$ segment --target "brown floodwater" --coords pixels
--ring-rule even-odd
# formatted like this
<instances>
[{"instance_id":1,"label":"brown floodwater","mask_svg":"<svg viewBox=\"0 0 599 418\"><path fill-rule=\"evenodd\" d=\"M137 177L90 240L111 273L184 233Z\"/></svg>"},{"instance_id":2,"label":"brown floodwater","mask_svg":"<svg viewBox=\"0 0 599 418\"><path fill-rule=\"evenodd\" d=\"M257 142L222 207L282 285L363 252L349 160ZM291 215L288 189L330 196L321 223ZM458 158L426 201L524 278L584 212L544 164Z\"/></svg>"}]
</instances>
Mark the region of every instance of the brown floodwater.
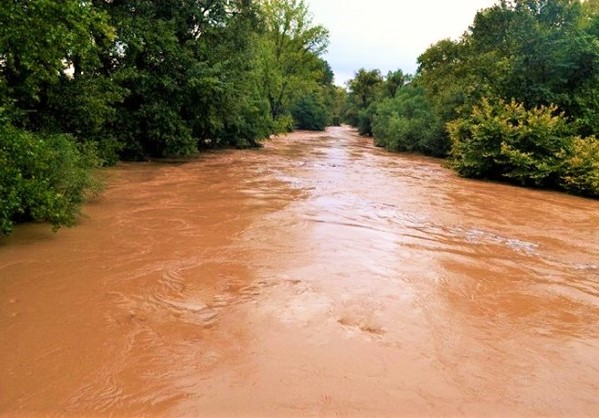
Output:
<instances>
[{"instance_id":1,"label":"brown floodwater","mask_svg":"<svg viewBox=\"0 0 599 418\"><path fill-rule=\"evenodd\" d=\"M193 162L176 165L155 163L123 164L108 171L107 190L85 208L86 217L78 227L53 234L45 225L25 225L0 242L0 416L179 417L599 417L599 201L458 178L438 160L386 153L348 128L331 128L325 133L300 132L270 141L260 150L206 153Z\"/></svg>"}]
</instances>

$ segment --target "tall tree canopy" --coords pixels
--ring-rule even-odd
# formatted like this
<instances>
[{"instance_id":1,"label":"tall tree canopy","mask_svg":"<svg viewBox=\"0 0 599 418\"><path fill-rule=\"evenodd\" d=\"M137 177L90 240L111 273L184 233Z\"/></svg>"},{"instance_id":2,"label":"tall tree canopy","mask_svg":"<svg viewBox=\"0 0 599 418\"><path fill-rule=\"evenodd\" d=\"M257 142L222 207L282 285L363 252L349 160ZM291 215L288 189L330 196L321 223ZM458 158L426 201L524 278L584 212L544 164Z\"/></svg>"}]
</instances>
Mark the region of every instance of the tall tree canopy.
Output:
<instances>
[{"instance_id":1,"label":"tall tree canopy","mask_svg":"<svg viewBox=\"0 0 599 418\"><path fill-rule=\"evenodd\" d=\"M433 46L419 57L419 74L424 85L446 122L457 116L461 107L468 109L484 96L500 97L508 100L512 98L530 108L535 106L555 104L570 117L576 118L581 133L586 135L599 133L597 92L599 87L599 40L592 32L593 23L597 18L592 12L592 2L587 5L577 0L518 0L511 2L503 0L494 6L480 11L466 34L458 41L444 40Z\"/></svg>"},{"instance_id":2,"label":"tall tree canopy","mask_svg":"<svg viewBox=\"0 0 599 418\"><path fill-rule=\"evenodd\" d=\"M0 223L2 232L8 232L14 222L27 219L50 220L58 226L71 223L87 190L79 180L99 162L110 165L119 158L142 159L150 157L186 157L205 147L229 146L242 147L257 146L260 139L297 125L321 130L331 120L338 92L332 85L332 71L320 56L328 44L327 30L312 23L307 5L301 0L47 0L10 0L0 8L0 159L5 166L0 171ZM64 172L63 178L39 179L41 167L74 167ZM74 191L77 196L64 193L65 188Z\"/></svg>"},{"instance_id":3,"label":"tall tree canopy","mask_svg":"<svg viewBox=\"0 0 599 418\"><path fill-rule=\"evenodd\" d=\"M374 131L376 143L391 149L423 152L438 155L450 154L455 170L466 176L503 179L521 184L568 189L582 194L599 195L599 144L596 138L599 133L599 0L500 0L493 6L479 11L472 24L459 40L444 39L433 45L420 55L417 74L389 100L385 95L380 74L360 70L350 82L346 119L366 135ZM387 76L387 94L395 89L389 81L396 77Z\"/></svg>"},{"instance_id":4,"label":"tall tree canopy","mask_svg":"<svg viewBox=\"0 0 599 418\"><path fill-rule=\"evenodd\" d=\"M304 96L315 95L320 85L332 85L332 73L327 63L320 59L320 55L325 51L328 45L328 31L320 25L314 25L308 8L304 0L262 0L261 4L265 27L265 31L260 39L260 47L259 60L263 91L268 100L272 119L276 121L289 115L290 107L294 101Z\"/></svg>"}]
</instances>

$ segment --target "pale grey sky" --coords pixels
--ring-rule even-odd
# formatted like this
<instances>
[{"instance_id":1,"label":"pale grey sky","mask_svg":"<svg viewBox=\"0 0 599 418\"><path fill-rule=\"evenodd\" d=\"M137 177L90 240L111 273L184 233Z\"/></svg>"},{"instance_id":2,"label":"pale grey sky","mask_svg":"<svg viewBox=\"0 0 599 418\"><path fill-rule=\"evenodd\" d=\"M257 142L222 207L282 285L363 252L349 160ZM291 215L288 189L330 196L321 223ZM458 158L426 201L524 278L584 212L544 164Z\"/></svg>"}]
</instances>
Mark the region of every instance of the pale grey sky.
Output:
<instances>
[{"instance_id":1,"label":"pale grey sky","mask_svg":"<svg viewBox=\"0 0 599 418\"><path fill-rule=\"evenodd\" d=\"M432 44L444 38L457 39L471 24L477 11L495 4L497 0L306 0L313 15L315 24L321 24L330 30L330 45L324 58L328 61L336 75L335 83L342 86L361 67L368 69L380 69L384 75L390 70L402 69L406 73L414 73L417 67L416 58Z\"/></svg>"}]
</instances>

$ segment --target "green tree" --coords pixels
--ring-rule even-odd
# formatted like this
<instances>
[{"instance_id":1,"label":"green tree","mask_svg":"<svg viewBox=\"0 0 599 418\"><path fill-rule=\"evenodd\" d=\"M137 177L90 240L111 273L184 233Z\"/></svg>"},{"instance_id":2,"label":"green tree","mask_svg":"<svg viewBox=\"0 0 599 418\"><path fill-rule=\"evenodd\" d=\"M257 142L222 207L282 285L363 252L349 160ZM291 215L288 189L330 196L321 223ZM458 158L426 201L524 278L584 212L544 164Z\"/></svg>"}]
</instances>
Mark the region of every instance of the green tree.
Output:
<instances>
[{"instance_id":1,"label":"green tree","mask_svg":"<svg viewBox=\"0 0 599 418\"><path fill-rule=\"evenodd\" d=\"M323 62L319 57L326 49L328 45L328 31L320 25L314 25L307 4L302 0L262 0L260 3L266 31L261 38L259 54L259 65L261 76L263 93L268 101L273 122L289 114L292 102L299 97L315 93L326 78L331 69L327 66L323 66Z\"/></svg>"},{"instance_id":2,"label":"green tree","mask_svg":"<svg viewBox=\"0 0 599 418\"><path fill-rule=\"evenodd\" d=\"M597 95L599 68L599 53L597 37L590 34L593 20L591 11L585 18L581 2L572 0L516 0L512 2L503 1L478 13L471 27L459 41L443 40L430 48L419 57L419 74L429 97L445 123L464 115L484 96L500 97L506 100L514 99L528 108L544 105L556 104L569 117L576 119L579 132L585 135L595 133L597 126Z\"/></svg>"},{"instance_id":3,"label":"green tree","mask_svg":"<svg viewBox=\"0 0 599 418\"><path fill-rule=\"evenodd\" d=\"M349 94L348 95L348 103L345 118L350 125L357 127L361 135L372 135L372 120L374 113L374 106L376 102L381 97L384 80L379 70L367 70L362 68L355 74L354 78L348 81Z\"/></svg>"},{"instance_id":4,"label":"green tree","mask_svg":"<svg viewBox=\"0 0 599 418\"><path fill-rule=\"evenodd\" d=\"M34 131L67 132L75 136L81 142L93 141L99 144L99 149L107 160L114 161L117 145L108 128L115 114L113 104L121 100L122 94L109 79L102 77L99 72L101 51L110 45L115 37L115 32L108 22L108 15L97 8L89 1L64 1L33 0L8 2L0 10L0 106L8 119L14 124Z\"/></svg>"},{"instance_id":5,"label":"green tree","mask_svg":"<svg viewBox=\"0 0 599 418\"><path fill-rule=\"evenodd\" d=\"M326 106L321 98L315 94L311 94L300 97L291 107L291 114L295 122L295 127L300 129L320 131L324 130L327 124L328 115Z\"/></svg>"},{"instance_id":6,"label":"green tree","mask_svg":"<svg viewBox=\"0 0 599 418\"><path fill-rule=\"evenodd\" d=\"M367 70L362 68L355 74L354 78L348 81L349 95L350 100L358 107L361 109L365 109L379 98L384 80L379 70Z\"/></svg>"},{"instance_id":7,"label":"green tree","mask_svg":"<svg viewBox=\"0 0 599 418\"><path fill-rule=\"evenodd\" d=\"M387 75L384 80L383 89L383 96L391 98L395 97L402 87L408 83L411 79L410 75L404 74L402 70L398 70L394 71L389 71Z\"/></svg>"},{"instance_id":8,"label":"green tree","mask_svg":"<svg viewBox=\"0 0 599 418\"><path fill-rule=\"evenodd\" d=\"M81 73L81 67L90 68L98 64L98 54L104 40L110 41L114 36L113 29L108 24L106 15L94 7L89 1L69 0L58 2L47 0L31 0L29 1L6 1L0 8L0 104L14 123L34 129L39 128L40 113L44 113L48 87L57 85L70 69L77 75Z\"/></svg>"},{"instance_id":9,"label":"green tree","mask_svg":"<svg viewBox=\"0 0 599 418\"><path fill-rule=\"evenodd\" d=\"M375 145L383 147L393 151L419 152L424 154L438 156L446 156L449 149L449 145L443 134L443 128L439 119L425 95L423 87L412 84L400 89L394 97L384 99L376 105L376 110L373 122L373 130Z\"/></svg>"},{"instance_id":10,"label":"green tree","mask_svg":"<svg viewBox=\"0 0 599 418\"><path fill-rule=\"evenodd\" d=\"M464 41L458 42L445 39L433 45L418 57L419 66L417 76L436 112L441 119L442 123L446 123L461 115L460 111L464 108L469 108L467 104L474 104L477 96L485 93L479 91L487 88L476 81L477 74L472 74L475 70L470 68L468 60L468 46ZM475 71L482 71L479 67Z\"/></svg>"},{"instance_id":11,"label":"green tree","mask_svg":"<svg viewBox=\"0 0 599 418\"><path fill-rule=\"evenodd\" d=\"M267 103L258 89L256 34L261 28L257 7L250 0L189 0L173 2L136 0L127 2L119 1L97 1L98 7L102 7L110 15L112 24L118 28L117 41L103 54L104 70L127 94L122 103L116 107L118 117L113 129L120 134L124 146L123 157L130 158L187 156L206 146L255 146L270 130Z\"/></svg>"},{"instance_id":12,"label":"green tree","mask_svg":"<svg viewBox=\"0 0 599 418\"><path fill-rule=\"evenodd\" d=\"M236 11L229 15L226 25L214 27L204 38L197 64L194 71L192 81L195 88L188 90L185 107L185 114L189 115L193 123L194 135L200 139L199 147L211 146L258 147L258 141L268 136L272 128L268 101L261 90L260 57L260 37L264 30L258 5L246 0L237 2Z\"/></svg>"},{"instance_id":13,"label":"green tree","mask_svg":"<svg viewBox=\"0 0 599 418\"><path fill-rule=\"evenodd\" d=\"M562 162L570 147L571 130L562 114L558 114L555 106L546 107L542 106L529 110L522 104L513 101L506 103L501 100L491 100L483 99L480 105L474 107L470 116L450 123L449 128L452 144L451 153L454 167L462 174L469 177L480 177L494 179L510 179L520 184L525 185L556 187L563 170Z\"/></svg>"}]
</instances>

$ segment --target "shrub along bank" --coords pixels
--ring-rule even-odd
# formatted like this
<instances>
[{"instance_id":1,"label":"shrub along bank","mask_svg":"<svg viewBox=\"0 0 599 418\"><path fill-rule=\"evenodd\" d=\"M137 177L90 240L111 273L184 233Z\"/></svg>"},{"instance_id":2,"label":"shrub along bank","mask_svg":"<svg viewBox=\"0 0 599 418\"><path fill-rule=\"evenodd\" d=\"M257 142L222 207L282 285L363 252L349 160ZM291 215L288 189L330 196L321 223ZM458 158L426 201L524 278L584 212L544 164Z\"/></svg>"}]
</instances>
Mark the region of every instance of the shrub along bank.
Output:
<instances>
[{"instance_id":1,"label":"shrub along bank","mask_svg":"<svg viewBox=\"0 0 599 418\"><path fill-rule=\"evenodd\" d=\"M395 151L407 151L449 157L453 168L461 175L468 177L505 180L519 185L563 189L577 194L599 197L599 156L598 152L599 116L599 0L516 0L502 1L478 12L472 24L459 40L442 40L428 48L419 58L419 66L416 75L411 77L395 71L383 78L378 70L359 70L348 84L349 91L345 109L345 120L366 135L374 135L376 145Z\"/></svg>"},{"instance_id":2,"label":"shrub along bank","mask_svg":"<svg viewBox=\"0 0 599 418\"><path fill-rule=\"evenodd\" d=\"M313 23L305 0L213 0L167 2L156 0L109 1L51 0L7 1L0 10L0 233L9 233L14 223L31 220L51 222L55 227L74 224L87 191L94 187L90 172L99 164L111 164L120 159L141 160L150 157L187 157L206 147L254 147L271 134L293 129L295 125L310 129L322 129L337 114L341 92L334 86L331 68L321 57L328 44L328 31Z\"/></svg>"}]
</instances>

